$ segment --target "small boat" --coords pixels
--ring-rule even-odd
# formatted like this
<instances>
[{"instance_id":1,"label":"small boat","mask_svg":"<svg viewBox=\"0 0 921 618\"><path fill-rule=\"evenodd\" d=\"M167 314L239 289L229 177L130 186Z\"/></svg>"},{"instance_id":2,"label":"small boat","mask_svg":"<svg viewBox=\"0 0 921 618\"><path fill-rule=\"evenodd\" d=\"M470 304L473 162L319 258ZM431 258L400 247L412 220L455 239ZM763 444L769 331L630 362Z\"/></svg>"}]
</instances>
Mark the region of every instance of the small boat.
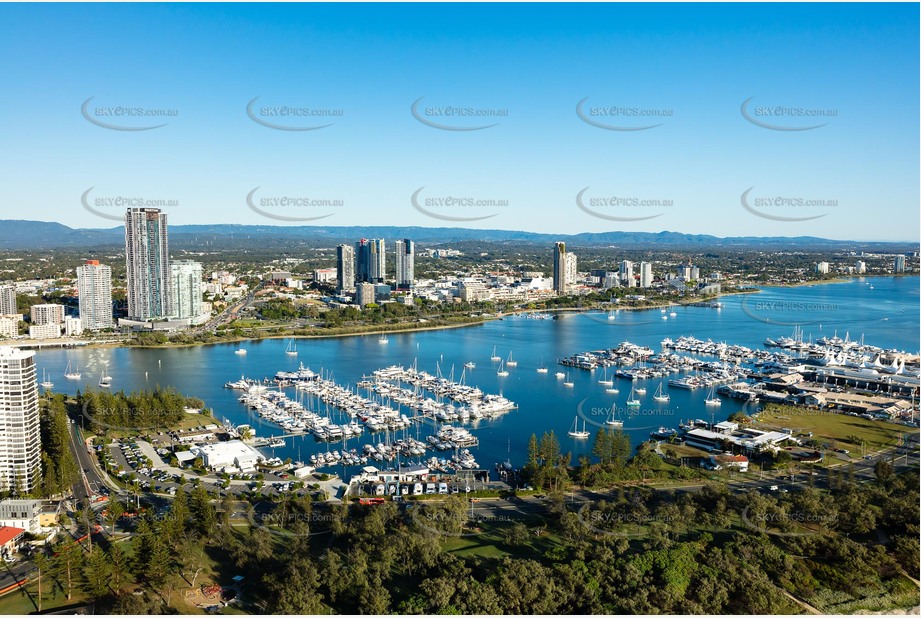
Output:
<instances>
[{"instance_id":1,"label":"small boat","mask_svg":"<svg viewBox=\"0 0 921 618\"><path fill-rule=\"evenodd\" d=\"M610 387L613 386L613 379L608 379L607 374L607 368L605 365L603 378L598 380L599 384Z\"/></svg>"},{"instance_id":2,"label":"small boat","mask_svg":"<svg viewBox=\"0 0 921 618\"><path fill-rule=\"evenodd\" d=\"M669 316L663 315L660 317L664 320L667 320Z\"/></svg>"},{"instance_id":3,"label":"small boat","mask_svg":"<svg viewBox=\"0 0 921 618\"><path fill-rule=\"evenodd\" d=\"M68 364L64 374L65 379L73 380L77 380L81 379L81 373L77 371L72 370L71 361L68 361Z\"/></svg>"},{"instance_id":4,"label":"small boat","mask_svg":"<svg viewBox=\"0 0 921 618\"><path fill-rule=\"evenodd\" d=\"M563 378L567 375L562 372L559 372L559 371L555 373L555 377L559 379L562 378Z\"/></svg>"},{"instance_id":5,"label":"small boat","mask_svg":"<svg viewBox=\"0 0 921 618\"><path fill-rule=\"evenodd\" d=\"M508 358L505 363L507 367L513 367L517 366L518 362L514 360L512 356L512 352L510 352Z\"/></svg>"},{"instance_id":6,"label":"small boat","mask_svg":"<svg viewBox=\"0 0 921 618\"><path fill-rule=\"evenodd\" d=\"M650 433L651 438L668 440L674 436L677 436L677 430L671 428L667 428L663 426L657 430Z\"/></svg>"},{"instance_id":7,"label":"small boat","mask_svg":"<svg viewBox=\"0 0 921 618\"><path fill-rule=\"evenodd\" d=\"M107 388L111 387L112 381L112 377L108 375L106 371L103 372L97 385L102 388Z\"/></svg>"},{"instance_id":8,"label":"small boat","mask_svg":"<svg viewBox=\"0 0 921 618\"><path fill-rule=\"evenodd\" d=\"M563 383L564 386L569 387L573 387L574 383L570 381L569 375L567 372L566 376L566 380Z\"/></svg>"},{"instance_id":9,"label":"small boat","mask_svg":"<svg viewBox=\"0 0 921 618\"><path fill-rule=\"evenodd\" d=\"M712 406L717 406L721 405L721 401L716 395L713 387L711 387L706 400L704 404Z\"/></svg>"},{"instance_id":10,"label":"small boat","mask_svg":"<svg viewBox=\"0 0 921 618\"><path fill-rule=\"evenodd\" d=\"M583 425L581 430L578 429L578 416L574 418L574 422L572 428L568 432L568 436L575 438L584 439L590 437L590 432L586 431L585 420L583 420Z\"/></svg>"},{"instance_id":11,"label":"small boat","mask_svg":"<svg viewBox=\"0 0 921 618\"><path fill-rule=\"evenodd\" d=\"M607 393L613 394L617 394L619 393L619 389L612 387L610 388L605 389Z\"/></svg>"},{"instance_id":12,"label":"small boat","mask_svg":"<svg viewBox=\"0 0 921 618\"><path fill-rule=\"evenodd\" d=\"M497 372L497 376L501 377L505 377L509 375L508 371L504 369L504 364L500 359L500 363L499 368Z\"/></svg>"},{"instance_id":13,"label":"small boat","mask_svg":"<svg viewBox=\"0 0 921 618\"><path fill-rule=\"evenodd\" d=\"M476 367L476 363L471 361L464 364L465 367L468 368L472 369Z\"/></svg>"},{"instance_id":14,"label":"small boat","mask_svg":"<svg viewBox=\"0 0 921 618\"><path fill-rule=\"evenodd\" d=\"M243 348L240 348L234 351L234 353L238 355L245 355L247 354L247 350Z\"/></svg>"},{"instance_id":15,"label":"small boat","mask_svg":"<svg viewBox=\"0 0 921 618\"><path fill-rule=\"evenodd\" d=\"M46 389L51 389L54 385L52 381L48 378L44 369L43 370L43 378L39 385Z\"/></svg>"},{"instance_id":16,"label":"small boat","mask_svg":"<svg viewBox=\"0 0 921 618\"><path fill-rule=\"evenodd\" d=\"M635 393L641 395L645 395L647 391L645 387L640 387L635 389Z\"/></svg>"},{"instance_id":17,"label":"small boat","mask_svg":"<svg viewBox=\"0 0 921 618\"><path fill-rule=\"evenodd\" d=\"M285 355L296 357L298 354L296 347L296 345L293 341L289 341L288 345L285 351Z\"/></svg>"},{"instance_id":18,"label":"small boat","mask_svg":"<svg viewBox=\"0 0 921 618\"><path fill-rule=\"evenodd\" d=\"M670 318L671 317L676 317L677 315L677 313L673 311L669 313Z\"/></svg>"},{"instance_id":19,"label":"small boat","mask_svg":"<svg viewBox=\"0 0 921 618\"><path fill-rule=\"evenodd\" d=\"M541 359L541 363L539 367L537 368L537 372L540 373L545 374L549 372L548 368L544 365L543 360L544 359Z\"/></svg>"},{"instance_id":20,"label":"small boat","mask_svg":"<svg viewBox=\"0 0 921 618\"><path fill-rule=\"evenodd\" d=\"M386 335L382 335L382 336L378 338L378 343L381 344L385 344L389 343L389 339Z\"/></svg>"},{"instance_id":21,"label":"small boat","mask_svg":"<svg viewBox=\"0 0 921 618\"><path fill-rule=\"evenodd\" d=\"M496 353L496 347L495 345L490 359L490 360L494 362L499 361L501 360L501 356L500 358Z\"/></svg>"},{"instance_id":22,"label":"small boat","mask_svg":"<svg viewBox=\"0 0 921 618\"><path fill-rule=\"evenodd\" d=\"M632 407L637 407L641 405L640 401L636 396L636 389L632 386L629 397L626 403L627 406Z\"/></svg>"},{"instance_id":23,"label":"small boat","mask_svg":"<svg viewBox=\"0 0 921 618\"><path fill-rule=\"evenodd\" d=\"M615 312L613 310L611 311L610 311L607 317L608 320L615 320L616 318Z\"/></svg>"},{"instance_id":24,"label":"small boat","mask_svg":"<svg viewBox=\"0 0 921 618\"><path fill-rule=\"evenodd\" d=\"M660 402L670 402L670 395L663 392L663 384L661 381L653 397L654 400Z\"/></svg>"},{"instance_id":25,"label":"small boat","mask_svg":"<svg viewBox=\"0 0 921 618\"><path fill-rule=\"evenodd\" d=\"M603 423L608 426L619 427L623 427L624 423L622 419L616 417L616 406L612 406L611 414L609 416Z\"/></svg>"}]
</instances>

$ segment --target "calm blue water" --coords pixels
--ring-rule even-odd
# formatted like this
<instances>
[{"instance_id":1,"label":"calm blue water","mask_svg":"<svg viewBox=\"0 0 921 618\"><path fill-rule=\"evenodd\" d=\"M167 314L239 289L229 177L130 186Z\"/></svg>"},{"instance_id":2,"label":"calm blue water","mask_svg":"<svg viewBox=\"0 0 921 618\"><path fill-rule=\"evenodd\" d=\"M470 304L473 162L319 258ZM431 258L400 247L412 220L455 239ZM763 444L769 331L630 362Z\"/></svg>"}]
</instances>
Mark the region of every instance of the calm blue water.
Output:
<instances>
[{"instance_id":1,"label":"calm blue water","mask_svg":"<svg viewBox=\"0 0 921 618\"><path fill-rule=\"evenodd\" d=\"M609 394L597 382L601 372L568 369L575 387L565 388L553 373L567 368L556 365L556 359L577 352L614 346L625 340L659 350L662 338L686 335L760 348L765 338L790 335L795 325L802 325L804 339L848 332L852 340L864 335L866 343L917 352L919 348L919 283L916 277L857 279L842 283L795 288L767 288L756 294L723 297L724 308L675 307L676 316L663 320L661 311L618 312L613 322L604 314L565 314L552 321L512 317L475 327L390 335L388 345L379 344L377 335L298 341L298 358L285 356L286 339L246 342L247 356L234 355L237 344L154 350L132 349L41 350L38 354L39 369L47 369L58 391L70 393L96 384L106 361L117 391L172 386L184 394L201 397L217 416L238 423L250 423L261 437L281 433L279 427L263 421L236 401L240 392L222 388L224 383L241 377L260 378L273 376L277 370L294 370L300 362L314 370L330 371L339 384L352 384L375 369L394 364L410 365L417 359L419 368L434 373L438 362L444 375L459 377L465 362L474 361L478 367L467 371L467 382L490 392L500 392L519 404L519 408L497 419L472 426L481 443L473 452L481 466L488 468L509 457L516 466L524 462L529 435L553 429L574 458L591 450L591 440L575 440L566 435L577 415L602 423L609 405L624 410L631 383L614 378L620 394ZM648 380L642 407L624 420L635 446L660 426L676 427L682 419L698 418L722 420L742 405L727 398L716 412L704 408L705 391L670 390L671 402L658 404L651 399L659 380ZM318 444L310 436L289 439L286 447L265 450L278 456L304 459L314 452L343 446ZM519 362L505 379L498 377L490 358L494 346L504 359L511 351ZM62 375L69 360L84 373L82 383L66 381ZM348 443L349 448L380 438L365 435ZM535 372L542 362L551 368L546 375ZM432 426L421 430L421 438L432 432Z\"/></svg>"}]
</instances>

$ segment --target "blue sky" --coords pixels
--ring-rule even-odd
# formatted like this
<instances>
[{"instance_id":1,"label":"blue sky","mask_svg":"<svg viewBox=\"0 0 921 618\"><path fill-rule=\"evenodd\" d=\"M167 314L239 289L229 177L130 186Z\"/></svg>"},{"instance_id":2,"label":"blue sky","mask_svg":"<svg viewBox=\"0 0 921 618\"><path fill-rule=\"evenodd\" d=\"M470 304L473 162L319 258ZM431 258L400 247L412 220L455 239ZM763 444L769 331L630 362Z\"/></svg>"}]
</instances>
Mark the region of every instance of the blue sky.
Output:
<instances>
[{"instance_id":1,"label":"blue sky","mask_svg":"<svg viewBox=\"0 0 921 618\"><path fill-rule=\"evenodd\" d=\"M460 226L565 233L613 230L751 235L808 235L857 240L919 240L919 127L918 4L624 4L252 5L242 4L0 5L0 45L6 96L0 98L0 161L6 179L0 217L57 221L74 227L108 227L117 223L88 212L80 196L96 211L116 215L124 209L103 200L120 196L179 201L167 208L171 224L195 223ZM268 118L259 108L280 106L341 111L341 115L318 118ZM179 110L173 118L102 117L100 110L119 106ZM282 131L262 126L246 115L247 103L259 96L254 115L285 126L332 125L313 131ZM432 107L499 111L502 116L483 118L434 117ZM148 131L119 131L98 126L81 115L81 105L92 96L87 112L94 120L125 127L168 123ZM431 123L459 128L498 123L478 131L441 130L414 118L410 107L422 96L417 113ZM602 115L608 107L652 110L660 116ZM818 118L765 112L779 106L826 114ZM825 124L810 130L774 130L743 118L742 103L751 98L747 111L755 121L787 129ZM607 130L582 121L575 109L583 99L582 115L603 125L646 130ZM487 201L486 205L439 205L445 197ZM270 200L287 196L304 198L280 207ZM276 216L305 219L326 215L325 220L282 222ZM322 206L304 200L339 200L342 205ZM490 217L453 223L451 218Z\"/></svg>"}]
</instances>

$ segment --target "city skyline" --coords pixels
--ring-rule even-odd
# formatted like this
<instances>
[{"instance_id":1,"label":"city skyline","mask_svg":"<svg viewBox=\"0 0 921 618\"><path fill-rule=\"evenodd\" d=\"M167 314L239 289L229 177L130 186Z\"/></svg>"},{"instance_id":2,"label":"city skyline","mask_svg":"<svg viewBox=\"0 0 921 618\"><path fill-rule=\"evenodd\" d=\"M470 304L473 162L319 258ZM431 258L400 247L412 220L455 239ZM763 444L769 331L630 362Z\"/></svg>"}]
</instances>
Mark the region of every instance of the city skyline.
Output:
<instances>
[{"instance_id":1,"label":"city skyline","mask_svg":"<svg viewBox=\"0 0 921 618\"><path fill-rule=\"evenodd\" d=\"M667 229L716 235L819 236L834 239L916 241L919 218L917 119L916 5L731 5L710 7L619 5L535 6L525 19L504 5L416 6L397 19L380 7L290 6L254 9L245 5L223 7L219 29L208 21L214 15L194 5L61 7L7 5L2 50L26 59L11 68L11 80L27 92L50 88L46 97L21 96L6 102L10 148L0 156L12 179L7 191L11 212L33 212L74 227L106 227L117 213L113 205L120 199L160 202L174 223L297 224L444 225L568 234L597 230L657 231ZM153 22L182 47L211 50L228 60L219 67L206 62L207 54L191 54L173 70L172 55L137 47L138 31ZM283 41L241 50L251 22ZM34 165L51 147L64 166L51 168ZM139 107L165 113L152 119L116 113ZM79 45L83 53L52 63L68 45ZM40 48L29 34L33 24L49 34ZM351 33L365 41L352 49L344 44ZM113 44L127 51L117 56L108 53ZM697 35L705 24L712 36Z\"/></svg>"},{"instance_id":2,"label":"city skyline","mask_svg":"<svg viewBox=\"0 0 921 618\"><path fill-rule=\"evenodd\" d=\"M0 3L0 53L10 59L0 109L0 165L6 173L0 236L0 614L158 615L204 613L255 615L778 615L917 614L921 448L921 148L921 3L772 2L55 3Z\"/></svg>"}]
</instances>

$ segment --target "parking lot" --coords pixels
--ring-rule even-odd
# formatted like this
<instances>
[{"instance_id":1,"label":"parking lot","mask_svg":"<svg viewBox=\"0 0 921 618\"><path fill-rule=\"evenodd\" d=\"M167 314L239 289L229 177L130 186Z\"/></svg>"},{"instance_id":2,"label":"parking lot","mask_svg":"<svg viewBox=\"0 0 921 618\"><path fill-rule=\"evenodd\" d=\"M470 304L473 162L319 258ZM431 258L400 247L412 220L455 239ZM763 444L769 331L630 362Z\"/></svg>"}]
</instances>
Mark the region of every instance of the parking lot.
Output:
<instances>
[{"instance_id":1,"label":"parking lot","mask_svg":"<svg viewBox=\"0 0 921 618\"><path fill-rule=\"evenodd\" d=\"M105 452L110 462L109 469L114 476L135 487L138 491L167 493L173 495L179 490L183 478L190 480L194 478L201 478L205 488L210 491L228 491L237 495L250 491L256 491L260 483L256 473L240 473L234 476L234 480L219 478L215 473L200 477L191 471L183 475L164 468L171 468L162 461L154 462L145 455L142 449L134 440L114 441ZM267 496L296 491L303 493L309 489L296 489L295 481L291 480L287 473L275 474L268 472L262 472L261 487L258 492ZM301 480L303 485L308 486L318 481L313 476ZM162 448L157 450L161 458L166 459L170 453Z\"/></svg>"}]
</instances>

